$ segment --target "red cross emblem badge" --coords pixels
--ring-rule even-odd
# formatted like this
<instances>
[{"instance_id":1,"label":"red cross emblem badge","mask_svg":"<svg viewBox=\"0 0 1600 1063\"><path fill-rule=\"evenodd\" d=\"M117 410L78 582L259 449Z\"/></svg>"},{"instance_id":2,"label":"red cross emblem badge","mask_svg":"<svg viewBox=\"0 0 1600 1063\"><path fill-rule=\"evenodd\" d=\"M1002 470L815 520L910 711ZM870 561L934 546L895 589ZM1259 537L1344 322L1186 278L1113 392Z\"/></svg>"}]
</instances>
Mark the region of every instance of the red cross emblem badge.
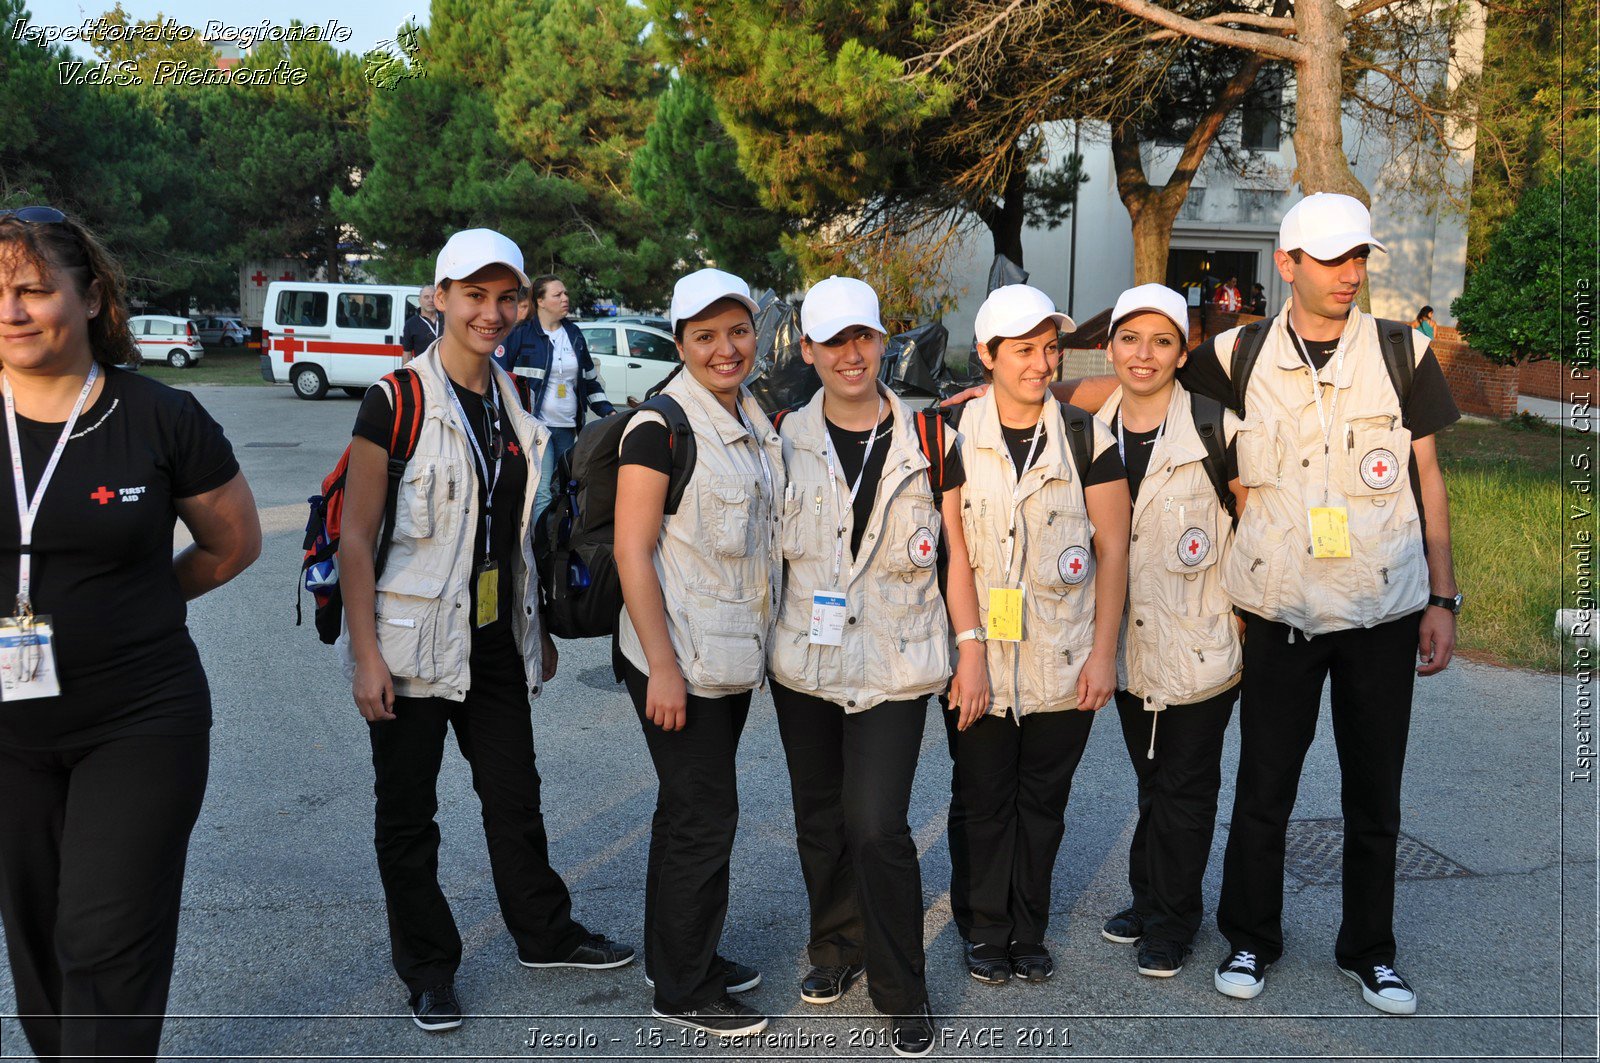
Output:
<instances>
[{"instance_id":1,"label":"red cross emblem badge","mask_svg":"<svg viewBox=\"0 0 1600 1063\"><path fill-rule=\"evenodd\" d=\"M1080 546L1070 546L1058 556L1058 573L1063 583L1074 586L1083 582L1089 575L1091 568L1091 559L1088 550Z\"/></svg>"},{"instance_id":2,"label":"red cross emblem badge","mask_svg":"<svg viewBox=\"0 0 1600 1063\"><path fill-rule=\"evenodd\" d=\"M1388 449L1378 448L1368 452L1362 460L1360 468L1361 477L1366 485L1375 490L1383 490L1393 485L1398 477L1400 466L1395 454Z\"/></svg>"},{"instance_id":3,"label":"red cross emblem badge","mask_svg":"<svg viewBox=\"0 0 1600 1063\"><path fill-rule=\"evenodd\" d=\"M933 565L937 554L937 539L928 527L918 527L908 541L908 553L911 561L917 568L927 568Z\"/></svg>"},{"instance_id":4,"label":"red cross emblem badge","mask_svg":"<svg viewBox=\"0 0 1600 1063\"><path fill-rule=\"evenodd\" d=\"M1211 542L1207 533L1200 527L1189 527L1180 538L1177 549L1179 559L1185 566L1194 567L1203 562L1209 554L1211 547Z\"/></svg>"}]
</instances>

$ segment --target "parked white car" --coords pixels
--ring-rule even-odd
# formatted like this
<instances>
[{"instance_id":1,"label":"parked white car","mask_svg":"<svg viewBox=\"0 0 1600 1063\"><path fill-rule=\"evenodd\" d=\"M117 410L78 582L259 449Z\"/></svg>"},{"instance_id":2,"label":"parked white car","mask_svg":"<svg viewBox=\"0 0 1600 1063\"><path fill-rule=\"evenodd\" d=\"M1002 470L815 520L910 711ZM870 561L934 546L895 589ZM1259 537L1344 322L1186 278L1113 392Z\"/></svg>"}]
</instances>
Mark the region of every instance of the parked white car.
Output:
<instances>
[{"instance_id":1,"label":"parked white car","mask_svg":"<svg viewBox=\"0 0 1600 1063\"><path fill-rule=\"evenodd\" d=\"M205 354L198 331L187 318L162 315L140 315L129 318L130 329L143 361L163 362L174 368L185 368L199 361Z\"/></svg>"},{"instance_id":2,"label":"parked white car","mask_svg":"<svg viewBox=\"0 0 1600 1063\"><path fill-rule=\"evenodd\" d=\"M642 400L649 389L669 374L679 362L675 343L670 331L635 323L618 323L603 320L577 322L604 384L607 395L618 408L624 407L629 398Z\"/></svg>"},{"instance_id":3,"label":"parked white car","mask_svg":"<svg viewBox=\"0 0 1600 1063\"><path fill-rule=\"evenodd\" d=\"M248 331L237 318L212 316L193 319L203 343L229 347L238 346L246 342L249 337Z\"/></svg>"}]
</instances>

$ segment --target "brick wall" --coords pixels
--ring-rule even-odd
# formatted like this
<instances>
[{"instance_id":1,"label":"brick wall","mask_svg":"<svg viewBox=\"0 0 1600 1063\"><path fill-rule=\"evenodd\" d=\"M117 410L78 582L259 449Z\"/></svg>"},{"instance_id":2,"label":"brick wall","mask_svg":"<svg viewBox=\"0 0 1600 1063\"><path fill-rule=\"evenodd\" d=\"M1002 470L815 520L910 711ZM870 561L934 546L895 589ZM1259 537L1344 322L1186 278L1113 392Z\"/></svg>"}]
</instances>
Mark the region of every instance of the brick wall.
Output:
<instances>
[{"instance_id":1,"label":"brick wall","mask_svg":"<svg viewBox=\"0 0 1600 1063\"><path fill-rule=\"evenodd\" d=\"M1512 418L1517 413L1518 371L1516 367L1496 365L1466 345L1453 329L1439 328L1431 348L1439 362L1456 403L1462 412L1502 420Z\"/></svg>"},{"instance_id":2,"label":"brick wall","mask_svg":"<svg viewBox=\"0 0 1600 1063\"><path fill-rule=\"evenodd\" d=\"M1571 368L1557 361L1547 359L1534 362L1526 362L1517 367L1520 393L1570 403L1575 392L1590 395L1594 392L1594 374L1592 370L1579 370L1583 375L1580 379L1574 379Z\"/></svg>"}]
</instances>

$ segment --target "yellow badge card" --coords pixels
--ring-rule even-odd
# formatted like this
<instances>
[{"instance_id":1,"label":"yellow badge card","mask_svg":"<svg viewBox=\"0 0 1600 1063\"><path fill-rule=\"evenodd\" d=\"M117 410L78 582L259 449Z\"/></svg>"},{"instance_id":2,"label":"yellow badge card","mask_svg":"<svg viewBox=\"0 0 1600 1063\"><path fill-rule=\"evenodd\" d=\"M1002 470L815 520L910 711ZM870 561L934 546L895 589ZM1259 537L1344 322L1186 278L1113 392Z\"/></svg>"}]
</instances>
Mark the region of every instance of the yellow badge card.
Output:
<instances>
[{"instance_id":1,"label":"yellow badge card","mask_svg":"<svg viewBox=\"0 0 1600 1063\"><path fill-rule=\"evenodd\" d=\"M564 400L567 396L567 386L564 382L557 385L557 397Z\"/></svg>"},{"instance_id":2,"label":"yellow badge card","mask_svg":"<svg viewBox=\"0 0 1600 1063\"><path fill-rule=\"evenodd\" d=\"M1019 588L990 588L989 593L989 606L986 636L990 641L1008 641L1021 642L1023 635L1023 591Z\"/></svg>"},{"instance_id":3,"label":"yellow badge card","mask_svg":"<svg viewBox=\"0 0 1600 1063\"><path fill-rule=\"evenodd\" d=\"M1309 509L1309 523L1313 558L1349 558L1351 554L1347 510L1344 506L1332 507L1313 507Z\"/></svg>"},{"instance_id":4,"label":"yellow badge card","mask_svg":"<svg viewBox=\"0 0 1600 1063\"><path fill-rule=\"evenodd\" d=\"M495 622L498 618L499 580L498 566L494 564L487 564L478 569L476 577L476 602L475 627L482 627Z\"/></svg>"}]
</instances>

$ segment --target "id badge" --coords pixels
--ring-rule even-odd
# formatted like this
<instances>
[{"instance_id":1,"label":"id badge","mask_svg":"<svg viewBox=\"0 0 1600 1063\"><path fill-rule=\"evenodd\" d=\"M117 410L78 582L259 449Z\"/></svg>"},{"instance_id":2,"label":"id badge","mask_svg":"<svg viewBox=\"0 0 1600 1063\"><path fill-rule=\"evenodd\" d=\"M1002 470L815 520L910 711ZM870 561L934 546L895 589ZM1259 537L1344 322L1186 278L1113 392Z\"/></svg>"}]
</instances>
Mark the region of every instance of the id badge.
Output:
<instances>
[{"instance_id":1,"label":"id badge","mask_svg":"<svg viewBox=\"0 0 1600 1063\"><path fill-rule=\"evenodd\" d=\"M813 592L812 609L810 627L810 644L824 646L842 646L847 609L847 600L844 591L830 589Z\"/></svg>"},{"instance_id":2,"label":"id badge","mask_svg":"<svg viewBox=\"0 0 1600 1063\"><path fill-rule=\"evenodd\" d=\"M479 566L476 571L476 600L475 627L481 628L498 620L499 592L499 575L497 563L490 561Z\"/></svg>"},{"instance_id":3,"label":"id badge","mask_svg":"<svg viewBox=\"0 0 1600 1063\"><path fill-rule=\"evenodd\" d=\"M1309 525L1313 558L1351 558L1351 551L1348 527L1348 513L1345 506L1331 507L1313 507L1309 509Z\"/></svg>"},{"instance_id":4,"label":"id badge","mask_svg":"<svg viewBox=\"0 0 1600 1063\"><path fill-rule=\"evenodd\" d=\"M557 387L557 399L566 399L568 392L568 386L564 383L559 383Z\"/></svg>"},{"instance_id":5,"label":"id badge","mask_svg":"<svg viewBox=\"0 0 1600 1063\"><path fill-rule=\"evenodd\" d=\"M1023 592L1021 588L990 588L989 593L989 607L986 628L987 640L1021 642L1023 637Z\"/></svg>"},{"instance_id":6,"label":"id badge","mask_svg":"<svg viewBox=\"0 0 1600 1063\"><path fill-rule=\"evenodd\" d=\"M54 657L53 626L48 616L35 616L28 619L13 617L0 618L0 701L14 701L57 696L60 690Z\"/></svg>"}]
</instances>

